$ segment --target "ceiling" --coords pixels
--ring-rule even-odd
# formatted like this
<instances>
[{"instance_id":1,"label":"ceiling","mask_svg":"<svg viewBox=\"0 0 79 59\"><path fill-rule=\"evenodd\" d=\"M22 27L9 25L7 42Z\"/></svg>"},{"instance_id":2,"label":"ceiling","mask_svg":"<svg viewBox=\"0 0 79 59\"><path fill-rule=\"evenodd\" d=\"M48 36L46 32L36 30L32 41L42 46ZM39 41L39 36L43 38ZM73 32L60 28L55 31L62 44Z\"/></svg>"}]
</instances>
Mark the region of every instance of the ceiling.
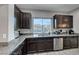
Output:
<instances>
[{"instance_id":1,"label":"ceiling","mask_svg":"<svg viewBox=\"0 0 79 59\"><path fill-rule=\"evenodd\" d=\"M17 4L17 5L20 9L29 10L35 10L46 11L59 12L70 12L75 10L79 8L79 4Z\"/></svg>"}]
</instances>

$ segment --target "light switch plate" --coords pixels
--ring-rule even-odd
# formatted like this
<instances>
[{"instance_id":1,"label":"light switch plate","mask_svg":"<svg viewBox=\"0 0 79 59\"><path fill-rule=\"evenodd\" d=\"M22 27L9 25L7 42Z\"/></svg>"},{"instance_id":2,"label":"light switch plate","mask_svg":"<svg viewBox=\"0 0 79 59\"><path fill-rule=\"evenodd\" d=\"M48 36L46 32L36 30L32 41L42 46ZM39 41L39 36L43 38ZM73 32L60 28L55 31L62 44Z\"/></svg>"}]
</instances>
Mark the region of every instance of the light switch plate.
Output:
<instances>
[{"instance_id":1,"label":"light switch plate","mask_svg":"<svg viewBox=\"0 0 79 59\"><path fill-rule=\"evenodd\" d=\"M3 34L3 38L5 39L6 38L6 34Z\"/></svg>"}]
</instances>

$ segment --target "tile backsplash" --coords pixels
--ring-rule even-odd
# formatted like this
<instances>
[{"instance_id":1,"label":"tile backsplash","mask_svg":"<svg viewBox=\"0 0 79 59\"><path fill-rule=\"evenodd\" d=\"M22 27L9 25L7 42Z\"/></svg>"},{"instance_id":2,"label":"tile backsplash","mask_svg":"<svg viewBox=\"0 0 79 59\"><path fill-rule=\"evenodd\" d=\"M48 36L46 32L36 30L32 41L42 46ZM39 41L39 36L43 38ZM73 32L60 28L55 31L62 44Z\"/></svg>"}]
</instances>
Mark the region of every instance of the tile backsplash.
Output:
<instances>
[{"instance_id":1,"label":"tile backsplash","mask_svg":"<svg viewBox=\"0 0 79 59\"><path fill-rule=\"evenodd\" d=\"M68 32L69 32L70 29L53 29L53 32L60 30L63 30L61 31L65 33ZM72 28L72 30L73 30L73 29Z\"/></svg>"},{"instance_id":2,"label":"tile backsplash","mask_svg":"<svg viewBox=\"0 0 79 59\"><path fill-rule=\"evenodd\" d=\"M32 33L32 29L21 29L17 30L21 32L19 33L24 33L24 34L28 33Z\"/></svg>"}]
</instances>

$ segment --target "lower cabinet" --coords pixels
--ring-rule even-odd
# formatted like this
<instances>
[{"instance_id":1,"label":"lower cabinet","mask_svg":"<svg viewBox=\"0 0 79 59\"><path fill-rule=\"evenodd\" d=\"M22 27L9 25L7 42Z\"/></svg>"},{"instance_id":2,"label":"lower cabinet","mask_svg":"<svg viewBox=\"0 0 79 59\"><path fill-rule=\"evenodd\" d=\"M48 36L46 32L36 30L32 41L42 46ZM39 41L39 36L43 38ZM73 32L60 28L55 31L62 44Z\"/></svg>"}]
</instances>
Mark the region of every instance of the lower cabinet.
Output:
<instances>
[{"instance_id":1,"label":"lower cabinet","mask_svg":"<svg viewBox=\"0 0 79 59\"><path fill-rule=\"evenodd\" d=\"M53 41L54 43L53 39L55 38L50 37L52 38L48 37L49 38L45 37L47 38L43 37L41 38L31 38L25 39L25 41L16 48L11 54L12 55L25 55L31 53L36 53L49 51L53 51L54 49L53 47L54 45ZM78 37L74 36L76 37L63 37L63 49L77 48L78 46ZM56 46L57 46L57 45L56 44Z\"/></svg>"},{"instance_id":2,"label":"lower cabinet","mask_svg":"<svg viewBox=\"0 0 79 59\"><path fill-rule=\"evenodd\" d=\"M63 41L63 48L66 49L73 48L77 48L78 46L78 41L77 37L65 37Z\"/></svg>"},{"instance_id":3,"label":"lower cabinet","mask_svg":"<svg viewBox=\"0 0 79 59\"><path fill-rule=\"evenodd\" d=\"M27 40L27 53L32 53L37 51L37 44L36 43L38 42L33 42L35 41L31 42Z\"/></svg>"},{"instance_id":4,"label":"lower cabinet","mask_svg":"<svg viewBox=\"0 0 79 59\"><path fill-rule=\"evenodd\" d=\"M38 41L37 45L37 49L39 52L42 51L49 51L53 50L53 42L50 38L49 40L44 40L40 41L42 40Z\"/></svg>"},{"instance_id":5,"label":"lower cabinet","mask_svg":"<svg viewBox=\"0 0 79 59\"><path fill-rule=\"evenodd\" d=\"M69 40L66 36L63 40L63 48L65 49L69 49L70 47L70 38Z\"/></svg>"},{"instance_id":6,"label":"lower cabinet","mask_svg":"<svg viewBox=\"0 0 79 59\"><path fill-rule=\"evenodd\" d=\"M78 38L76 37L71 37L70 41L71 43L70 47L73 48L77 48L78 46Z\"/></svg>"},{"instance_id":7,"label":"lower cabinet","mask_svg":"<svg viewBox=\"0 0 79 59\"><path fill-rule=\"evenodd\" d=\"M27 42L27 53L31 53L44 51L49 51L53 50L53 40L52 39L44 38L33 38L35 39L31 38L33 39L28 39Z\"/></svg>"}]
</instances>

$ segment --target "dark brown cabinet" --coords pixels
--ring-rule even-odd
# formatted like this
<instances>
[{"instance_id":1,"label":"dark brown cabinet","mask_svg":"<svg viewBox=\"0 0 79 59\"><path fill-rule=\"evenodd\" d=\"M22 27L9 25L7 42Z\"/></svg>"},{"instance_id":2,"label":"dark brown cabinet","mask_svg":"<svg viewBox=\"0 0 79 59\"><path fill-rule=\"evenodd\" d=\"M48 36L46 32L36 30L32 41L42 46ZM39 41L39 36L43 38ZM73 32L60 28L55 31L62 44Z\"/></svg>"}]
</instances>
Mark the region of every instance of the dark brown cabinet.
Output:
<instances>
[{"instance_id":1,"label":"dark brown cabinet","mask_svg":"<svg viewBox=\"0 0 79 59\"><path fill-rule=\"evenodd\" d=\"M63 48L66 49L73 48L77 48L78 46L78 41L77 37L65 37L63 40Z\"/></svg>"},{"instance_id":2,"label":"dark brown cabinet","mask_svg":"<svg viewBox=\"0 0 79 59\"><path fill-rule=\"evenodd\" d=\"M70 40L70 38L69 40L66 36L63 40L63 47L64 49L68 49L72 47L69 46L71 45Z\"/></svg>"},{"instance_id":3,"label":"dark brown cabinet","mask_svg":"<svg viewBox=\"0 0 79 59\"><path fill-rule=\"evenodd\" d=\"M28 39L27 42L27 53L42 52L43 50L43 52L46 51L52 51L53 49L53 40L52 39L44 38L33 38L35 39L31 38L33 39Z\"/></svg>"},{"instance_id":4,"label":"dark brown cabinet","mask_svg":"<svg viewBox=\"0 0 79 59\"><path fill-rule=\"evenodd\" d=\"M38 38L28 38L23 41L22 44L21 44L10 54L13 55L24 55L32 53L36 53L49 51L53 51L54 50L53 46L54 47L53 43L54 44L53 42L55 41L53 41L54 37L40 37ZM77 48L78 48L78 37L74 36L69 37L71 36L66 37L68 36L64 37L62 37L63 39L63 49ZM57 37L57 38L61 38L59 37ZM59 40L61 39L57 39ZM55 37L55 38L56 38L56 37Z\"/></svg>"},{"instance_id":5,"label":"dark brown cabinet","mask_svg":"<svg viewBox=\"0 0 79 59\"><path fill-rule=\"evenodd\" d=\"M22 29L30 29L31 27L31 13L22 12L15 4L14 12L15 11L14 13L15 17L15 29L19 28Z\"/></svg>"},{"instance_id":6,"label":"dark brown cabinet","mask_svg":"<svg viewBox=\"0 0 79 59\"><path fill-rule=\"evenodd\" d=\"M70 47L73 48L77 48L78 46L78 38L76 37L71 37L70 40L71 44Z\"/></svg>"},{"instance_id":7,"label":"dark brown cabinet","mask_svg":"<svg viewBox=\"0 0 79 59\"><path fill-rule=\"evenodd\" d=\"M25 53L30 53L37 52L37 41L33 39L31 42L31 39L27 39L29 40L26 40L26 44L27 42L26 46L27 52Z\"/></svg>"},{"instance_id":8,"label":"dark brown cabinet","mask_svg":"<svg viewBox=\"0 0 79 59\"><path fill-rule=\"evenodd\" d=\"M14 23L14 28L15 30L19 29L19 24L20 18L21 14L20 16L21 12L15 4L14 11L14 16L15 20L14 18L15 22L14 21L15 25Z\"/></svg>"},{"instance_id":9,"label":"dark brown cabinet","mask_svg":"<svg viewBox=\"0 0 79 59\"><path fill-rule=\"evenodd\" d=\"M37 48L39 52L42 51L49 51L53 50L53 40L49 38L48 39L46 38L42 38L46 40L42 40L40 39L37 44Z\"/></svg>"},{"instance_id":10,"label":"dark brown cabinet","mask_svg":"<svg viewBox=\"0 0 79 59\"><path fill-rule=\"evenodd\" d=\"M73 16L67 15L55 15L54 18L53 25L54 23L53 27L56 28L73 28Z\"/></svg>"},{"instance_id":11,"label":"dark brown cabinet","mask_svg":"<svg viewBox=\"0 0 79 59\"><path fill-rule=\"evenodd\" d=\"M20 28L25 29L30 29L31 27L31 13L24 13L24 11L21 15L22 18L20 20Z\"/></svg>"}]
</instances>

